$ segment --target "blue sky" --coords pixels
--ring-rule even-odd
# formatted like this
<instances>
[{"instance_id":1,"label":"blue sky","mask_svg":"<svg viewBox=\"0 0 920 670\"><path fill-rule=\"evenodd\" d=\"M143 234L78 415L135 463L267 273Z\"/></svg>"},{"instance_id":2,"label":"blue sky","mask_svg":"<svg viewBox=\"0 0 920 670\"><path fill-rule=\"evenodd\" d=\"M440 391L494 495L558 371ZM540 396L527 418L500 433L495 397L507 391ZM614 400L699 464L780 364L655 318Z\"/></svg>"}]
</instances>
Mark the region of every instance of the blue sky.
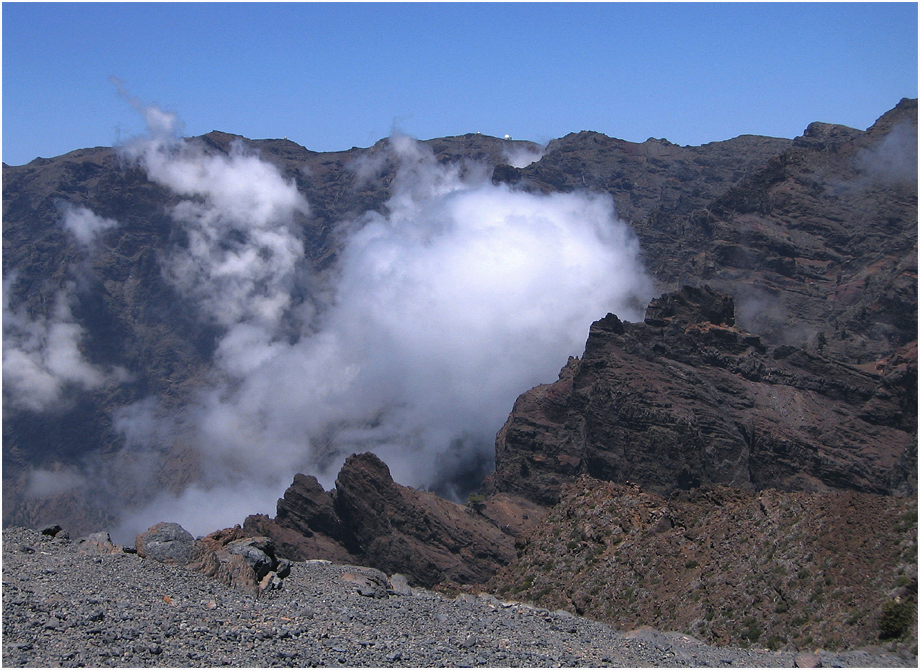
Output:
<instances>
[{"instance_id":1,"label":"blue sky","mask_svg":"<svg viewBox=\"0 0 920 670\"><path fill-rule=\"evenodd\" d=\"M866 128L903 97L917 97L917 3L673 3L459 3L341 3L2 3L2 160L15 165L89 146L111 145L143 131L142 119L117 92L109 77L119 77L132 97L179 114L187 136L217 129L254 138L286 137L317 152L371 145L395 128L420 139L473 132L545 142L573 131L593 130L633 142L661 136L675 143L696 145L746 134L795 137L813 120Z\"/></svg>"}]
</instances>

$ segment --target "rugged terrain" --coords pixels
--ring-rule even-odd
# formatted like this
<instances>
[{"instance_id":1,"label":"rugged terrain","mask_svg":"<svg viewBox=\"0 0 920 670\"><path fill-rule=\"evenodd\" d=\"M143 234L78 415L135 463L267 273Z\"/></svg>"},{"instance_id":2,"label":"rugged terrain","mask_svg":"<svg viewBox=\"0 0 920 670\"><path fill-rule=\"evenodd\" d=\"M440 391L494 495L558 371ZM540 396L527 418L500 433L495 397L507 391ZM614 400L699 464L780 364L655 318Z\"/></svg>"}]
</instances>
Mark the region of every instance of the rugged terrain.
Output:
<instances>
[{"instance_id":1,"label":"rugged terrain","mask_svg":"<svg viewBox=\"0 0 920 670\"><path fill-rule=\"evenodd\" d=\"M902 667L916 662L875 648L846 652L799 653L711 647L687 635L659 632L647 627L623 633L588 619L489 596L448 598L425 589L389 588L401 582L372 569L316 561L296 564L282 586L256 598L189 570L127 553L97 553L78 542L17 527L3 530L3 621L2 662L5 667L635 667ZM364 583L382 583L383 589L366 589Z\"/></svg>"},{"instance_id":2,"label":"rugged terrain","mask_svg":"<svg viewBox=\"0 0 920 670\"><path fill-rule=\"evenodd\" d=\"M557 382L532 389L520 397L496 440L496 470L487 480L485 489L515 493L546 505L557 502L560 483L584 473L606 480L636 483L659 494L715 482L748 489L822 490L849 489L886 494L910 494L916 483L916 344L898 350L889 362L869 372L788 345L768 346L760 337L736 327L733 300L708 288L686 288L652 301L642 324L624 323L612 314L592 324L582 359L571 359Z\"/></svg>"},{"instance_id":3,"label":"rugged terrain","mask_svg":"<svg viewBox=\"0 0 920 670\"><path fill-rule=\"evenodd\" d=\"M540 150L535 144L472 135L426 141L440 164L492 171L492 179L525 191L546 192L586 190L611 194L618 213L637 233L647 265L661 292L703 283L735 299L737 325L772 345L785 344L872 372L916 341L916 100L903 100L866 131L814 122L795 140L746 136L696 147L680 147L663 140L630 143L585 131L550 142L536 162L518 169L508 164L515 152ZM3 402L4 522L33 526L59 520L87 533L112 524L124 500L138 500L154 490L180 491L200 475L194 445L176 441L162 447L156 470L140 483L105 465L135 458L123 450L125 437L113 429L113 413L132 403L154 396L164 412L184 406L210 375L221 327L197 316L194 307L164 276L159 261L162 250L187 243L169 216L179 197L151 180L115 148L94 148L3 169L4 296L9 309L39 322L61 309L60 294L70 285L79 297L69 305L75 327L82 328L81 353L94 366L119 372L122 381L68 395L54 411L33 411ZM317 154L286 140L251 140L215 131L192 141L207 155L228 155L237 141L276 167L310 203L309 213L294 213L306 260L332 272L337 254L336 223L358 212L381 210L392 193L396 168L387 157L388 139L366 149ZM93 468L94 489L29 496L29 473L36 466L52 472ZM65 209L82 207L117 223L89 253L59 225ZM374 165L375 179L364 178L362 168Z\"/></svg>"},{"instance_id":4,"label":"rugged terrain","mask_svg":"<svg viewBox=\"0 0 920 670\"><path fill-rule=\"evenodd\" d=\"M870 643L910 651L915 649L917 578L916 499L851 492L825 493L783 492L770 489L754 493L722 485L708 486L664 497L642 491L638 486L603 482L585 476L563 487L562 499L539 524L521 537L519 558L501 571L484 587L500 596L524 599L544 607L561 608L623 628L643 624L662 630L679 630L714 645L755 645L772 649L847 649ZM898 631L892 624L896 612L905 622Z\"/></svg>"},{"instance_id":5,"label":"rugged terrain","mask_svg":"<svg viewBox=\"0 0 920 670\"><path fill-rule=\"evenodd\" d=\"M555 382L523 390L495 443L495 469L465 506L395 483L385 462L367 452L349 457L330 491L308 473L295 475L272 517L257 514L211 538L205 572L239 588L228 544L267 537L284 560L326 559L406 575L412 585L455 591L485 590L570 610L625 628L646 624L708 641L786 650L787 656L751 657L741 663L786 664L794 651L885 645L893 652L916 656L917 308L917 102L905 99L865 131L814 122L795 140L746 136L692 148L654 139L635 144L584 131L553 141L526 167L512 167L514 151L537 151L536 145L473 135L427 141L439 164L490 172L492 182L535 194L582 190L607 193L635 232L659 294L638 324L598 313L581 356L571 358ZM183 407L213 377L221 326L203 319L166 278L159 263L163 250L189 244L168 215L179 200L112 149L98 147L3 169L4 307L39 323L67 307L70 327L82 329L81 356L121 381L66 395L52 411L39 411L3 392L3 527L60 523L76 536L114 526L124 506L162 491L181 492L202 474L194 445L175 440L153 455L133 452L112 423L118 409L154 396L165 411ZM319 154L285 140L250 140L216 131L190 141L208 155L227 156L243 145L277 167L311 206L292 217L321 293L341 251L337 224L355 213L385 209L397 176L383 140L371 148ZM61 228L62 211L81 206L119 222L89 251ZM14 614L36 639L3 650L12 665L35 661L65 616L46 626L23 611ZM52 472L81 471L94 486L34 492L29 475L37 468ZM572 657L482 656L487 664L630 663L644 657ZM279 658L301 665L335 660L320 646L313 657L294 657L283 641ZM454 656L418 656L418 650L387 663L460 663ZM370 654L342 657L358 665L383 663ZM28 596L16 605L52 615ZM677 655L670 664L715 662ZM245 664L263 656L230 656L230 664ZM102 563L141 560L115 553ZM62 305L64 288L77 297Z\"/></svg>"}]
</instances>

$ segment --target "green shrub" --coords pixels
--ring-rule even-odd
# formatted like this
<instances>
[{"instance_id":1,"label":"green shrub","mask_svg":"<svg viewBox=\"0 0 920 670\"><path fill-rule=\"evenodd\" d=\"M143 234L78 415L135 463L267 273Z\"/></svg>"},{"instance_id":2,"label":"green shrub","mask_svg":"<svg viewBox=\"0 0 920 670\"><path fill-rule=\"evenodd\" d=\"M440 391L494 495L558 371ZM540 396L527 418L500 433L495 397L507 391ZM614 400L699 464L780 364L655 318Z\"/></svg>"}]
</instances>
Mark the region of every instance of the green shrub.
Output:
<instances>
[{"instance_id":1,"label":"green shrub","mask_svg":"<svg viewBox=\"0 0 920 670\"><path fill-rule=\"evenodd\" d=\"M785 638L777 635L771 635L768 639L766 645L770 650L775 651L786 642Z\"/></svg>"},{"instance_id":2,"label":"green shrub","mask_svg":"<svg viewBox=\"0 0 920 670\"><path fill-rule=\"evenodd\" d=\"M904 532L911 529L917 525L918 517L917 510L909 510L909 511L901 515L900 520L896 523L894 528L898 532Z\"/></svg>"},{"instance_id":3,"label":"green shrub","mask_svg":"<svg viewBox=\"0 0 920 670\"><path fill-rule=\"evenodd\" d=\"M881 639L886 639L902 637L910 631L910 627L914 619L915 605L909 602L896 599L888 601L883 605L882 612L879 618L880 636Z\"/></svg>"},{"instance_id":4,"label":"green shrub","mask_svg":"<svg viewBox=\"0 0 920 670\"><path fill-rule=\"evenodd\" d=\"M471 509L478 512L485 508L486 496L477 494L470 494L467 499L467 506Z\"/></svg>"}]
</instances>

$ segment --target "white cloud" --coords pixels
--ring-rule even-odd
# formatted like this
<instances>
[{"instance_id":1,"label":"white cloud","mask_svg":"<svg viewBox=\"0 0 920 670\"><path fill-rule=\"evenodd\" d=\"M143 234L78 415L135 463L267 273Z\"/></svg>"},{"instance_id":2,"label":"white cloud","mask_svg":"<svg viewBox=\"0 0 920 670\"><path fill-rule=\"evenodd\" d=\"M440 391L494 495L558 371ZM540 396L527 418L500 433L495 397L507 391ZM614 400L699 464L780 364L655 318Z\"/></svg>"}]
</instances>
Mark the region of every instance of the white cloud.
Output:
<instances>
[{"instance_id":1,"label":"white cloud","mask_svg":"<svg viewBox=\"0 0 920 670\"><path fill-rule=\"evenodd\" d=\"M67 469L55 471L37 468L29 472L26 494L32 497L53 497L61 495L85 485L86 481L82 475L72 470Z\"/></svg>"},{"instance_id":2,"label":"white cloud","mask_svg":"<svg viewBox=\"0 0 920 670\"><path fill-rule=\"evenodd\" d=\"M150 179L187 198L174 207L171 214L188 236L188 246L171 254L164 270L170 280L188 295L197 299L202 309L220 323L227 326L248 321L262 323L268 328L276 327L290 306L296 266L303 260L303 245L294 225L296 213L307 214L310 209L294 184L284 179L273 166L246 152L241 144L235 142L229 155L207 154L199 145L184 141L164 141L155 136L151 141L134 143L127 151L144 166Z\"/></svg>"},{"instance_id":3,"label":"white cloud","mask_svg":"<svg viewBox=\"0 0 920 670\"><path fill-rule=\"evenodd\" d=\"M79 244L85 247L92 247L103 231L117 227L118 221L98 216L89 209L81 206L75 207L69 204L62 205L63 213L62 225L65 229L74 235Z\"/></svg>"},{"instance_id":4,"label":"white cloud","mask_svg":"<svg viewBox=\"0 0 920 670\"><path fill-rule=\"evenodd\" d=\"M918 172L918 143L916 127L905 122L896 125L875 145L860 152L854 160L855 167L872 180L883 183L894 183L901 182L916 183Z\"/></svg>"},{"instance_id":5,"label":"white cloud","mask_svg":"<svg viewBox=\"0 0 920 670\"><path fill-rule=\"evenodd\" d=\"M628 320L640 319L653 287L640 261L637 238L616 216L610 196L585 193L534 195L491 184L486 166L440 165L428 148L407 137L392 137L385 154L354 168L367 180L388 164L398 167L384 212L369 212L340 224L342 246L328 291L310 296L316 307L291 298L305 293L304 276L314 284L298 232L298 216L308 213L307 203L275 169L237 146L229 156L209 155L193 143L153 138L128 149L154 180L186 198L171 213L190 243L164 252L164 274L208 316L224 326L213 362L221 380L207 385L181 417L163 418L144 406L116 425L136 444L178 435L199 449L204 478L182 496L157 502L167 507L136 510L135 523L153 521L160 510L187 527L200 527L206 500L240 500L239 513L273 512L274 502L298 471L317 475L328 488L347 454L371 449L385 459L398 482L416 486L444 485L492 459L495 436L520 392L554 378L569 356L582 353L590 323L611 311Z\"/></svg>"},{"instance_id":6,"label":"white cloud","mask_svg":"<svg viewBox=\"0 0 920 670\"><path fill-rule=\"evenodd\" d=\"M65 391L69 388L92 390L125 380L128 375L123 369L105 369L87 362L80 349L80 343L86 331L73 318L70 305L75 291L74 283L70 281L57 295L51 315L32 317L22 308L15 310L10 309L8 303L9 288L15 276L3 282L3 369L4 395L13 406L37 412L56 409L64 402Z\"/></svg>"},{"instance_id":7,"label":"white cloud","mask_svg":"<svg viewBox=\"0 0 920 670\"><path fill-rule=\"evenodd\" d=\"M506 163L513 167L518 168L523 168L541 159L544 155L545 147L540 147L532 148L527 145L505 143L504 151Z\"/></svg>"}]
</instances>

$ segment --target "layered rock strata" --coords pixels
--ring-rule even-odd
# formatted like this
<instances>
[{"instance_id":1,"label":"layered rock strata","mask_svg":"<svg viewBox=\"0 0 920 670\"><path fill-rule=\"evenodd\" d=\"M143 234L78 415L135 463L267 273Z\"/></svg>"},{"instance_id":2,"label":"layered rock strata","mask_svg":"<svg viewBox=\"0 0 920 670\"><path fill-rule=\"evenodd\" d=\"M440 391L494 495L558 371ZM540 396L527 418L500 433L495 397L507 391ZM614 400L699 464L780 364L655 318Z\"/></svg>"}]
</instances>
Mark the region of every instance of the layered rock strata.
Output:
<instances>
[{"instance_id":1,"label":"layered rock strata","mask_svg":"<svg viewBox=\"0 0 920 670\"><path fill-rule=\"evenodd\" d=\"M538 386L519 397L496 442L496 472L486 480L485 491L514 493L544 505L557 503L561 485L585 473L602 480L636 483L659 494L717 482L747 489L823 490L846 489L884 494L912 492L916 477L916 345L902 348L890 361L868 370L851 367L787 345L766 346L760 338L735 326L733 299L706 288L684 287L681 291L664 295L649 305L644 323L625 323L611 313L592 325L582 359L571 358L555 383Z\"/></svg>"}]
</instances>

